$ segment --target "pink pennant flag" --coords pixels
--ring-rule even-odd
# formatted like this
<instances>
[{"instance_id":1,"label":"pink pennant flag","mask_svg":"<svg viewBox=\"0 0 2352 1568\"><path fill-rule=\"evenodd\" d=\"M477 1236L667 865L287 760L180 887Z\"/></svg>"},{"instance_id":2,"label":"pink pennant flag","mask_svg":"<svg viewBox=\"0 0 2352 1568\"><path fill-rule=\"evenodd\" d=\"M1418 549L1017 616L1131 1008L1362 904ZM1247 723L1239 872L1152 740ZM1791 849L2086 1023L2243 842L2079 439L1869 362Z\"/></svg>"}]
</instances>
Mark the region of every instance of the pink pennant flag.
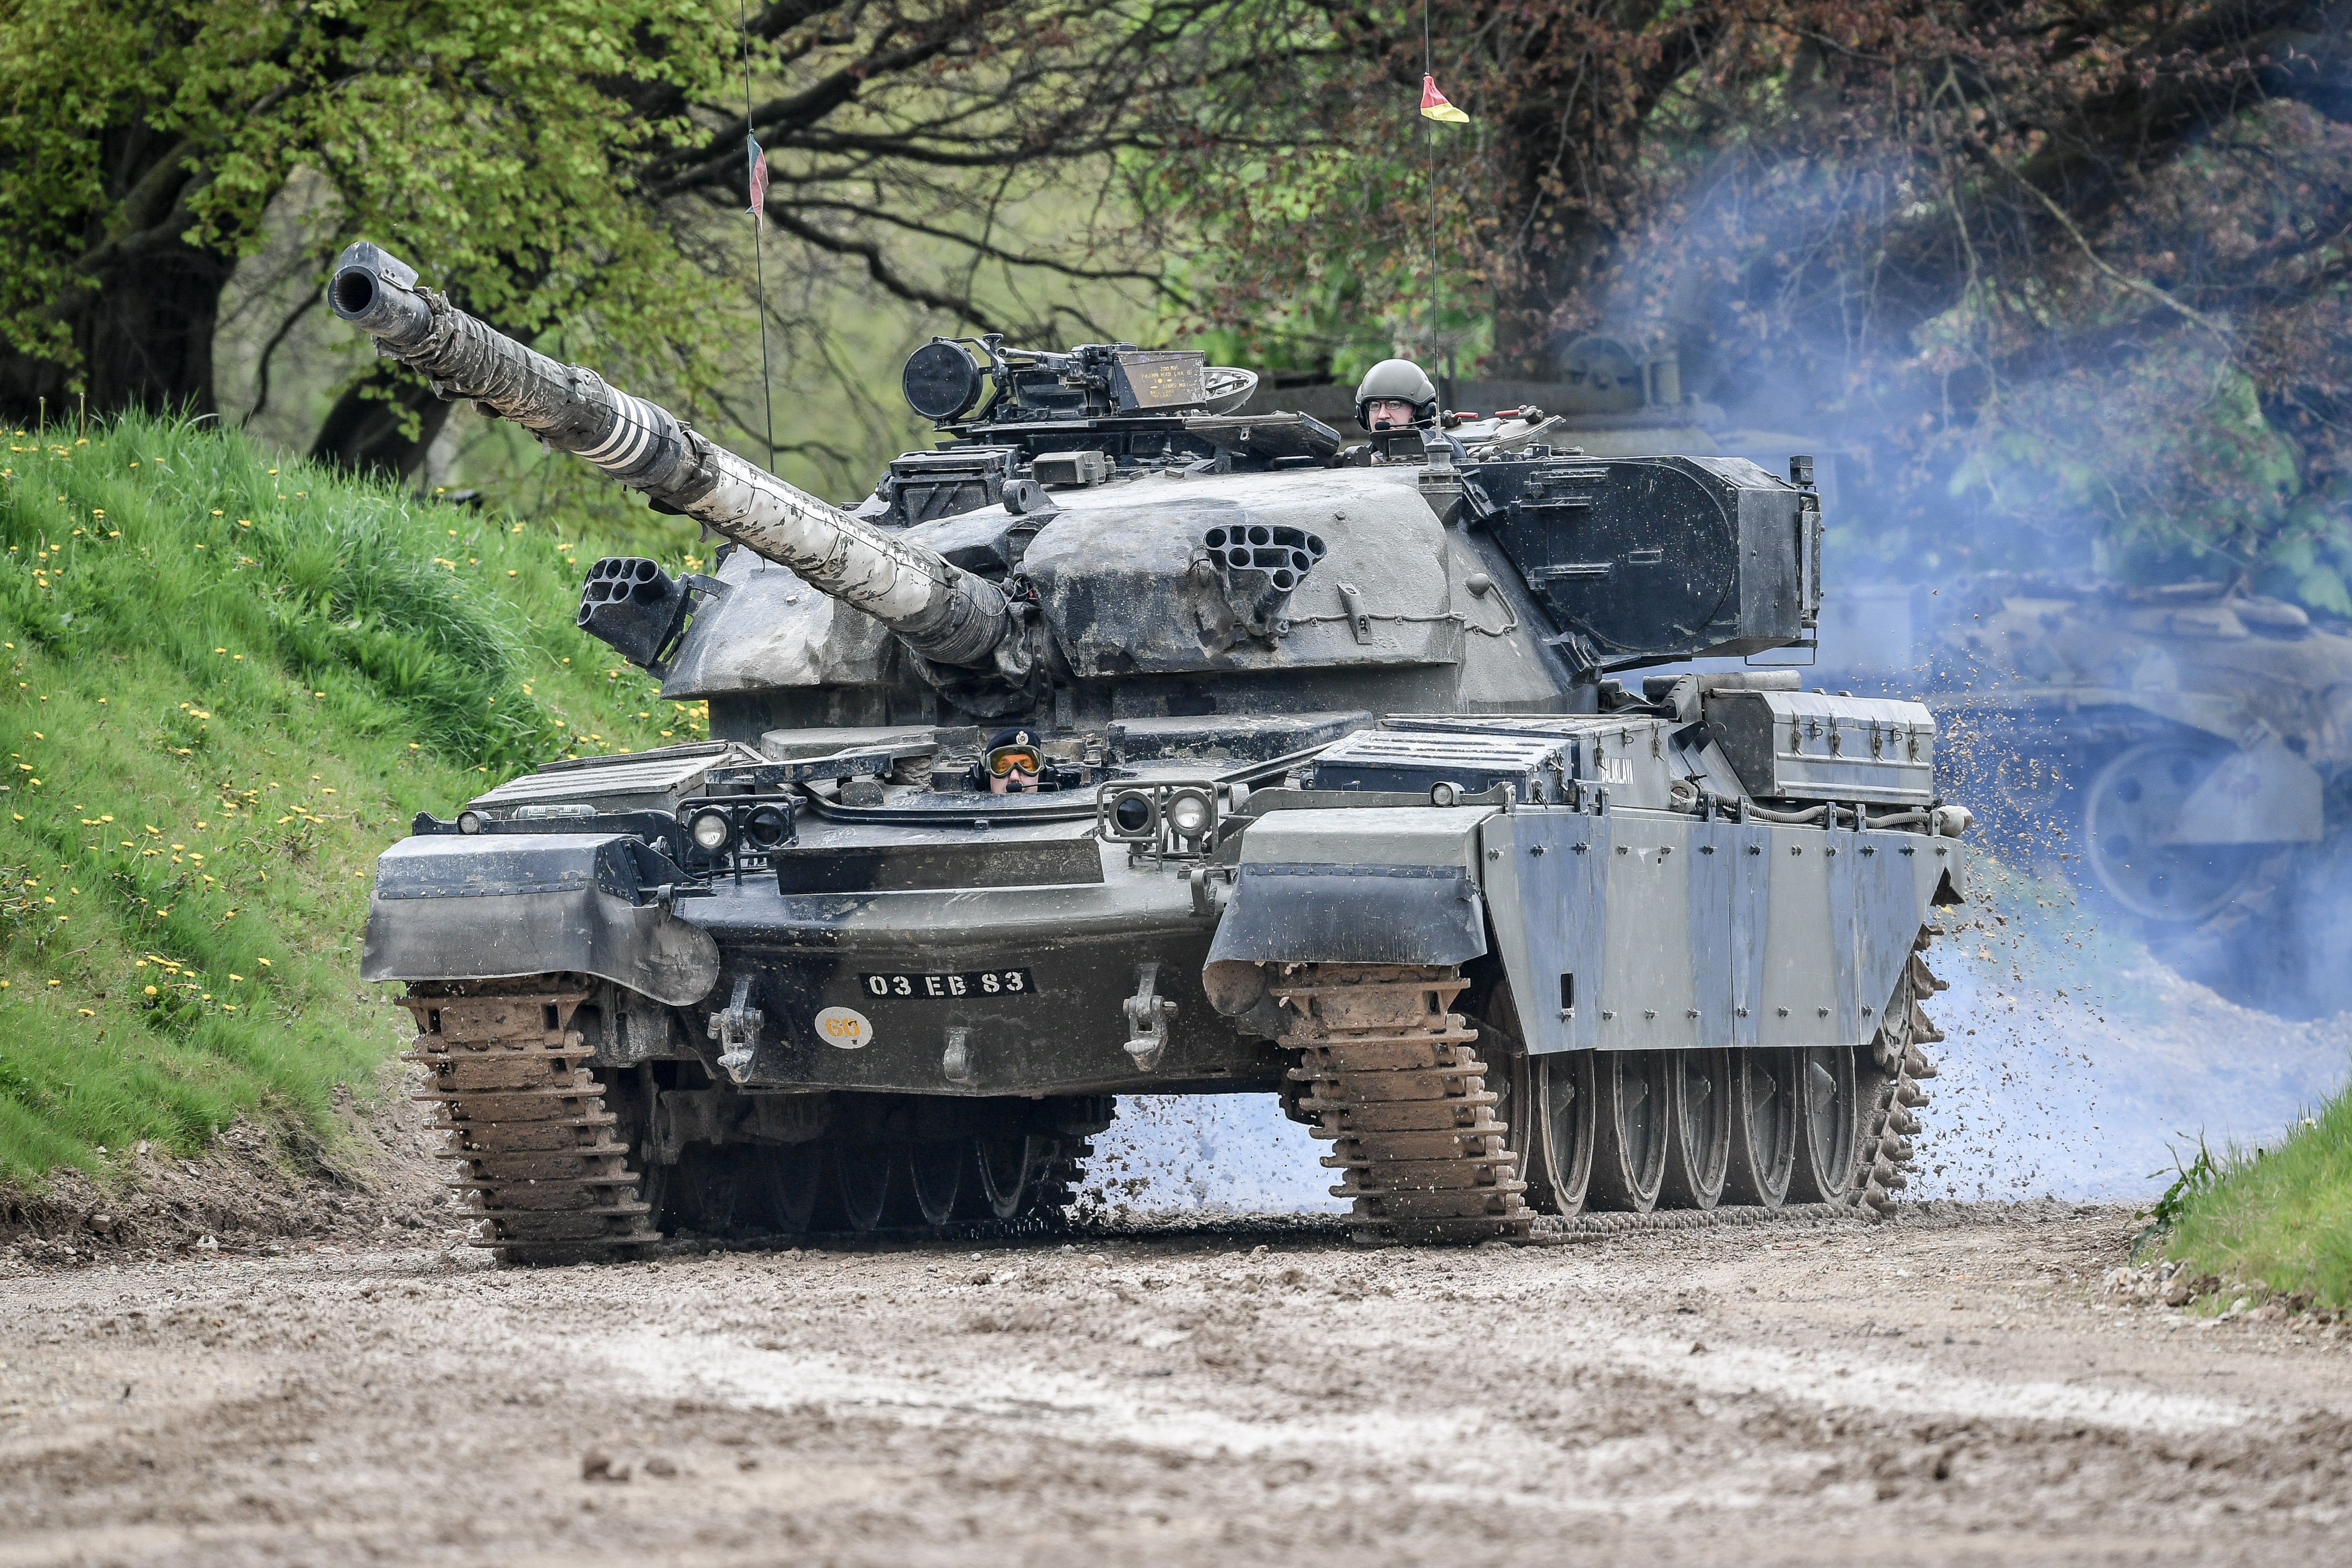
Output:
<instances>
[{"instance_id":1,"label":"pink pennant flag","mask_svg":"<svg viewBox=\"0 0 2352 1568\"><path fill-rule=\"evenodd\" d=\"M1452 123L1469 123L1469 115L1452 104L1439 89L1433 75L1425 75L1423 99L1420 110L1421 116L1435 121Z\"/></svg>"},{"instance_id":2,"label":"pink pennant flag","mask_svg":"<svg viewBox=\"0 0 2352 1568\"><path fill-rule=\"evenodd\" d=\"M769 169L765 159L764 151L754 136L747 133L750 205L747 210L755 216L761 225L764 226L764 209L769 189Z\"/></svg>"}]
</instances>

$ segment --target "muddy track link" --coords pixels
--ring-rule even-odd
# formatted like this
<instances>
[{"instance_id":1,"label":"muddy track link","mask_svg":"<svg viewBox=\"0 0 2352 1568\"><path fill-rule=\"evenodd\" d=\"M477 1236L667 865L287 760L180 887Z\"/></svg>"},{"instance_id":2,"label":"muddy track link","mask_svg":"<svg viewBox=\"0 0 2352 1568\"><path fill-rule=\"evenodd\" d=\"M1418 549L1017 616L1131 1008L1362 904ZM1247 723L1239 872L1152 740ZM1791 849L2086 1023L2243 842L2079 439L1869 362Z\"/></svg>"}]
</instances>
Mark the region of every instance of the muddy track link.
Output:
<instances>
[{"instance_id":1,"label":"muddy track link","mask_svg":"<svg viewBox=\"0 0 2352 1568\"><path fill-rule=\"evenodd\" d=\"M1281 1044L1300 1053L1300 1065L1288 1075L1304 1089L1296 1104L1334 1151L1320 1163L1346 1173L1332 1194L1352 1199L1358 1241L1458 1244L1528 1235L1532 1218L1507 1126L1492 1115L1499 1098L1485 1087L1486 1066L1471 1047L1477 1033L1449 1007L1466 984L1454 968L1307 964L1277 981L1272 990L1297 1022Z\"/></svg>"},{"instance_id":2,"label":"muddy track link","mask_svg":"<svg viewBox=\"0 0 2352 1568\"><path fill-rule=\"evenodd\" d=\"M455 1163L451 1180L482 1220L470 1244L496 1249L504 1261L538 1261L603 1255L659 1240L624 1145L612 1137L616 1121L590 1068L593 1054L571 1021L591 992L570 976L542 975L515 981L413 984L401 1002L415 1016L419 1033L404 1059L424 1065L432 1077L417 1099L435 1107L436 1124L450 1136L441 1157Z\"/></svg>"},{"instance_id":3,"label":"muddy track link","mask_svg":"<svg viewBox=\"0 0 2352 1568\"><path fill-rule=\"evenodd\" d=\"M1937 1076L1937 1069L1921 1047L1945 1039L1920 1005L1920 998L1948 987L1928 969L1923 955L1938 930L1923 926L1870 1047L1878 1076L1871 1101L1863 1105L1853 1204L1889 1218L1896 1207L1894 1194L1907 1186L1906 1169L1916 1157L1910 1138L1920 1130L1914 1111L1929 1099L1917 1081Z\"/></svg>"},{"instance_id":4,"label":"muddy track link","mask_svg":"<svg viewBox=\"0 0 2352 1568\"><path fill-rule=\"evenodd\" d=\"M1031 1234L1055 1234L1068 1227L1070 1211L1084 1183L1084 1163L1096 1152L1090 1138L1080 1136L1056 1137L1055 1152L1041 1165L1027 1211L1016 1221L999 1223L1032 1226Z\"/></svg>"}]
</instances>

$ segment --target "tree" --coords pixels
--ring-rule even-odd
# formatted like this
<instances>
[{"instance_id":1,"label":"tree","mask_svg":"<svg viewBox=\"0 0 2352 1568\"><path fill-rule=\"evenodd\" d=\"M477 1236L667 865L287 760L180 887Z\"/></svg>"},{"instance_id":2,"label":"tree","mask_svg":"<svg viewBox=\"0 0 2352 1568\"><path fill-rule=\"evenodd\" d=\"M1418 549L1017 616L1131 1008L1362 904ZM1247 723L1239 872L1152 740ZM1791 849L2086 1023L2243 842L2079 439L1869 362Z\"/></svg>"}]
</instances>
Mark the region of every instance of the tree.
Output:
<instances>
[{"instance_id":1,"label":"tree","mask_svg":"<svg viewBox=\"0 0 2352 1568\"><path fill-rule=\"evenodd\" d=\"M91 409L216 405L210 346L222 291L239 258L260 245L274 203L298 177L320 183L328 218L309 237L314 267L360 234L402 247L467 306L528 341L549 335L634 370L692 403L715 400L730 342L746 327L744 99L777 174L767 214L789 247L773 260L789 277L794 247L856 260L877 287L974 325L990 325L974 284L982 267L1069 279L1151 276L1079 235L1066 249L1032 255L1006 245L997 217L1048 173L1108 159L1138 136L1139 112L1186 69L1187 41L1222 8L1213 0L1124 0L1108 7L1024 0L798 0L753 12L700 0L506 0L266 4L258 0L13 0L0 10L0 69L14 92L0 119L0 411L21 419L40 401L86 395ZM324 425L321 455L398 471L412 468L446 405L395 373L357 372ZM923 277L892 255L910 235L942 247L962 265Z\"/></svg>"},{"instance_id":2,"label":"tree","mask_svg":"<svg viewBox=\"0 0 2352 1568\"><path fill-rule=\"evenodd\" d=\"M1446 287L1484 295L1498 371L1542 373L1563 340L1593 329L1678 343L1687 390L1787 426L1835 431L1873 450L1878 549L1987 554L1951 526L1958 505L2009 561L2088 560L2095 547L2152 574L2244 573L2340 613L2352 613L2347 293L2352 177L2347 6L2320 0L1799 0L1794 4L1504 0L1437 5L1433 36L1439 79L1475 120L1426 164L1409 133L1423 48L1413 12L1268 0L1285 25L1321 43L1288 57L1289 80L1189 108L1201 132L1152 176L1148 195L1213 236L1216 318L1280 337L1302 300L1339 270L1381 278L1390 295L1431 298L1426 232L1434 198ZM1375 169L1347 152L1387 148Z\"/></svg>"},{"instance_id":3,"label":"tree","mask_svg":"<svg viewBox=\"0 0 2352 1568\"><path fill-rule=\"evenodd\" d=\"M610 200L615 170L662 129L631 101L705 79L719 26L710 12L629 0L369 5L108 5L24 0L0 22L0 60L19 86L0 127L0 318L12 353L0 367L0 400L19 418L37 397L83 394L97 412L131 405L214 407L210 338L221 291L239 254L257 243L270 202L299 168L325 181L338 218L322 249L362 230L422 253L472 307L530 335L561 319L583 321L625 352L648 354L695 328L698 298L667 273L671 239L643 206Z\"/></svg>"}]
</instances>

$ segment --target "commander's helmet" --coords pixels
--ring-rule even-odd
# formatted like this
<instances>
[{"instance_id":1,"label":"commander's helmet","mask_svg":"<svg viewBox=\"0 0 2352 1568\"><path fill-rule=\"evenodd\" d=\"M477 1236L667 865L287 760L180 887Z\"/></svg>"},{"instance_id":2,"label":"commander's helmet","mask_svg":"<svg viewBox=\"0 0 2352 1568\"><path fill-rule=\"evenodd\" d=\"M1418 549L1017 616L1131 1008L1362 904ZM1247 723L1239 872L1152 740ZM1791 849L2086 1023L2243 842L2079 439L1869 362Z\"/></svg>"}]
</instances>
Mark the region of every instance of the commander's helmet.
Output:
<instances>
[{"instance_id":1,"label":"commander's helmet","mask_svg":"<svg viewBox=\"0 0 2352 1568\"><path fill-rule=\"evenodd\" d=\"M1399 358L1381 361L1368 371L1356 391L1355 408L1358 424L1367 429L1370 428L1365 416L1366 405L1373 399L1399 399L1413 405L1413 424L1423 426L1434 425L1438 415L1438 391L1425 373L1413 361Z\"/></svg>"}]
</instances>

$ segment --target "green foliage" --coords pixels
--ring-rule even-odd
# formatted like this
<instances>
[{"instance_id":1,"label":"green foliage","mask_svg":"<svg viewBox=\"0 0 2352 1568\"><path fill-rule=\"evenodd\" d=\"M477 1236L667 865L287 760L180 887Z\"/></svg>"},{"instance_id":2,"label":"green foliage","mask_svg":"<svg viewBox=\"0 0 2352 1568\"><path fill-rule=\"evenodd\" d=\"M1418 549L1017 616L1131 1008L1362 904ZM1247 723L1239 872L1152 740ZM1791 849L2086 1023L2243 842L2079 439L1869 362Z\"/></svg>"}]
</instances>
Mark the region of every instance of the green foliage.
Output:
<instances>
[{"instance_id":1,"label":"green foliage","mask_svg":"<svg viewBox=\"0 0 2352 1568\"><path fill-rule=\"evenodd\" d=\"M2352 1086L2348 1086L2293 1131L2277 1147L2246 1153L2234 1151L2218 1163L2202 1160L2204 1179L2177 1184L2169 1253L2197 1269L2230 1280L2259 1280L2279 1294L2310 1290L2323 1306L2352 1309Z\"/></svg>"},{"instance_id":2,"label":"green foliage","mask_svg":"<svg viewBox=\"0 0 2352 1568\"><path fill-rule=\"evenodd\" d=\"M456 290L470 307L524 336L560 327L614 355L689 371L707 358L720 325L706 275L685 262L659 207L632 197L635 155L651 142L685 128L682 94L721 81L735 57L733 8L669 0L419 0L269 5L251 0L187 0L160 5L25 0L0 12L0 339L36 357L76 363L63 304L137 251L183 238L205 250L236 256L258 246L266 210L299 168L321 178L332 194L332 219L312 240L320 259L360 234L394 243L428 263L427 283ZM160 212L143 207L141 188L111 189L126 163L167 196Z\"/></svg>"},{"instance_id":3,"label":"green foliage","mask_svg":"<svg viewBox=\"0 0 2352 1568\"><path fill-rule=\"evenodd\" d=\"M1345 382L1402 348L1433 366L1450 355L1464 374L1494 348L1495 299L1484 245L1490 224L1479 216L1477 133L1413 119L1414 96L1392 85L1370 106L1360 102L1311 127L1294 123L1292 101L1265 101L1243 91L1222 102L1219 137L1169 156L1128 161L1132 196L1146 219L1187 235L1187 256L1171 265L1171 325L1218 360L1274 374L1314 372ZM1329 39L1302 26L1288 41L1311 62L1330 47ZM1355 63L1291 65L1313 80L1349 77Z\"/></svg>"},{"instance_id":4,"label":"green foliage","mask_svg":"<svg viewBox=\"0 0 2352 1568\"><path fill-rule=\"evenodd\" d=\"M2151 1222L2133 1241L2134 1257L2149 1241L2170 1237L2193 1203L2210 1192L2221 1180L2221 1172L2202 1135L2199 1136L2196 1158L2184 1165L2174 1152L2175 1177L2144 1216ZM2151 1180L2163 1174L2160 1170L2151 1173Z\"/></svg>"},{"instance_id":5,"label":"green foliage","mask_svg":"<svg viewBox=\"0 0 2352 1568\"><path fill-rule=\"evenodd\" d=\"M0 1180L22 1179L142 1137L189 1151L241 1112L303 1119L321 1131L336 1084L367 1085L401 1037L400 1017L354 979L371 864L420 809L445 815L479 790L557 752L633 750L706 734L698 706L659 702L650 683L572 628L583 542L568 530L430 503L267 457L239 437L134 416L98 426L11 434L0 475Z\"/></svg>"},{"instance_id":6,"label":"green foliage","mask_svg":"<svg viewBox=\"0 0 2352 1568\"><path fill-rule=\"evenodd\" d=\"M1345 349L1356 317L1423 321L1434 173L1439 306L1491 321L1488 374L1548 378L1563 341L1591 331L1676 342L1684 393L1725 411L1725 425L1839 449L1843 562L1873 557L1893 571L2107 567L2129 581L2235 577L2320 611L2352 611L2352 293L2343 282L2352 195L2352 132L2324 94L2334 63L2295 78L2253 59L2218 6L1881 6L1509 0L1472 7L1435 3L1429 35L1411 7L1265 0L1244 7L1248 68L1211 74L1136 186L1144 212L1201 235L1187 290L1195 310L1278 371ZM1472 123L1438 133L1434 172L1424 157L1414 89L1429 46L1431 68Z\"/></svg>"},{"instance_id":7,"label":"green foliage","mask_svg":"<svg viewBox=\"0 0 2352 1568\"><path fill-rule=\"evenodd\" d=\"M2109 568L2125 581L2162 582L2248 574L2256 587L2336 615L2352 615L2352 486L2324 472L2305 481L2306 454L2265 417L2253 380L2209 343L2192 340L2158 348L2104 377L2060 376L2033 384L1984 411L1975 437L1976 452L1958 467L1947 488L1951 496L1979 498L1992 512L2034 534L2086 530L2100 541Z\"/></svg>"}]
</instances>

